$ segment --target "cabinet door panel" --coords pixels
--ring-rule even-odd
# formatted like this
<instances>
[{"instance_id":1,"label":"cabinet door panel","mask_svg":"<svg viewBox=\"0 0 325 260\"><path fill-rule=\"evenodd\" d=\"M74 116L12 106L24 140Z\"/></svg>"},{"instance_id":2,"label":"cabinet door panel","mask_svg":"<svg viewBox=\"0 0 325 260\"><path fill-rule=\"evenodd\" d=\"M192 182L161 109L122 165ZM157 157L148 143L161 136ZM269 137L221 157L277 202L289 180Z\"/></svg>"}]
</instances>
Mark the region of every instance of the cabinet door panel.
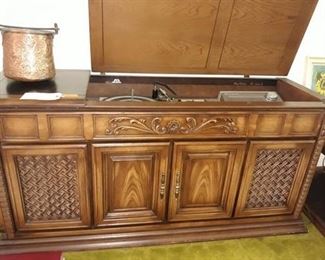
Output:
<instances>
[{"instance_id":1,"label":"cabinet door panel","mask_svg":"<svg viewBox=\"0 0 325 260\"><path fill-rule=\"evenodd\" d=\"M90 225L90 215L88 193L88 183L86 171L86 145L41 145L11 146L3 146L3 154L4 166L8 182L16 226L18 231L40 230L72 228L86 227Z\"/></svg>"},{"instance_id":2,"label":"cabinet door panel","mask_svg":"<svg viewBox=\"0 0 325 260\"><path fill-rule=\"evenodd\" d=\"M153 177L150 173L152 172L152 156L148 155L149 156L120 156L108 158L109 162L107 161L108 169L112 169L112 178L114 185L111 181L110 189L114 195L111 199L112 203L111 208L114 212L136 209L140 210L150 207L150 201L147 199L152 192Z\"/></svg>"},{"instance_id":3,"label":"cabinet door panel","mask_svg":"<svg viewBox=\"0 0 325 260\"><path fill-rule=\"evenodd\" d=\"M95 208L97 209L95 213L95 223L98 225L118 225L163 222L165 211L166 195L165 193L168 176L167 170L168 162L169 143L147 143L145 144L103 144L93 145L94 165L94 184Z\"/></svg>"},{"instance_id":4,"label":"cabinet door panel","mask_svg":"<svg viewBox=\"0 0 325 260\"><path fill-rule=\"evenodd\" d=\"M244 153L245 146L245 142L217 142L185 143L180 142L175 144L174 155L174 161L172 177L172 184L170 197L169 216L170 221L213 219L227 217L231 217Z\"/></svg>"},{"instance_id":5,"label":"cabinet door panel","mask_svg":"<svg viewBox=\"0 0 325 260\"><path fill-rule=\"evenodd\" d=\"M255 141L251 143L241 186L235 215L241 217L287 214L291 214L293 212L306 171L314 145L314 141L282 141L277 144L272 141Z\"/></svg>"}]
</instances>

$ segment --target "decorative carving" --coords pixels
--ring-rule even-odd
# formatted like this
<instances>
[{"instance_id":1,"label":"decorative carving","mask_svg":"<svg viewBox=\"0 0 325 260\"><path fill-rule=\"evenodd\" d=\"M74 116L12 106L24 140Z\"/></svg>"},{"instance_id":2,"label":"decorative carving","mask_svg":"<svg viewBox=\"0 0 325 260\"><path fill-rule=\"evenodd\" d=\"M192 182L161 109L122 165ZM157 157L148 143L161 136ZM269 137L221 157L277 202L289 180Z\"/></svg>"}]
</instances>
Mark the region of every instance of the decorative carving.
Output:
<instances>
[{"instance_id":1,"label":"decorative carving","mask_svg":"<svg viewBox=\"0 0 325 260\"><path fill-rule=\"evenodd\" d=\"M25 217L27 222L47 220L74 219L80 219L80 207L78 187L78 179L77 175L78 165L77 161L78 157L76 154L62 155L15 155L15 161L22 191L22 196L25 209Z\"/></svg>"},{"instance_id":2,"label":"decorative carving","mask_svg":"<svg viewBox=\"0 0 325 260\"><path fill-rule=\"evenodd\" d=\"M302 187L301 191L294 214L295 218L299 216L302 210L304 204L307 197L308 192L312 182L313 177L315 173L319 157L324 146L325 141L323 136L318 141L317 143L310 162L305 179L304 183Z\"/></svg>"},{"instance_id":3,"label":"decorative carving","mask_svg":"<svg viewBox=\"0 0 325 260\"><path fill-rule=\"evenodd\" d=\"M302 149L264 149L257 152L256 162L246 204L246 208L284 207L286 207L288 198L293 182L299 163L302 153Z\"/></svg>"},{"instance_id":4,"label":"decorative carving","mask_svg":"<svg viewBox=\"0 0 325 260\"><path fill-rule=\"evenodd\" d=\"M3 226L6 236L10 239L14 237L14 232L15 232L13 220L10 208L9 203L8 193L6 183L2 166L1 159L0 162L0 212L3 216L4 226Z\"/></svg>"},{"instance_id":5,"label":"decorative carving","mask_svg":"<svg viewBox=\"0 0 325 260\"><path fill-rule=\"evenodd\" d=\"M106 135L118 135L122 132L127 132L128 130L132 130L144 133L161 135L168 134L190 134L204 131L210 129L220 129L226 134L236 134L238 130L236 124L232 118L226 117L215 118L209 119L202 119L200 123L193 117L187 117L183 120L176 119L167 121L166 123L163 123L163 118L157 117L152 119L151 121L143 118L139 119L134 118L130 117L119 117L111 119L108 123L108 127L106 130Z\"/></svg>"},{"instance_id":6,"label":"decorative carving","mask_svg":"<svg viewBox=\"0 0 325 260\"><path fill-rule=\"evenodd\" d=\"M294 214L295 217L298 217L300 214L304 205L310 187L312 182L313 177L315 173L319 157L325 144L325 122L323 122L320 132L320 135L318 139L314 150L312 156L311 160L308 167L306 176L301 191Z\"/></svg>"}]
</instances>

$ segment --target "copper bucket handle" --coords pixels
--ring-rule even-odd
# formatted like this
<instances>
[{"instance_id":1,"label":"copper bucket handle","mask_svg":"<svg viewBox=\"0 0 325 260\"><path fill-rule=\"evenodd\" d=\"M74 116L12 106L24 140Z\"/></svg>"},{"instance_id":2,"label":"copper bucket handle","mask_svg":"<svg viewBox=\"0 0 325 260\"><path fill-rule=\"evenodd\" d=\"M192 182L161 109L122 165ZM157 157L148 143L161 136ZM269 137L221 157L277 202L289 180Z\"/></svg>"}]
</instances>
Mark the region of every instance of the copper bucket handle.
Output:
<instances>
[{"instance_id":1,"label":"copper bucket handle","mask_svg":"<svg viewBox=\"0 0 325 260\"><path fill-rule=\"evenodd\" d=\"M54 27L52 28L41 28L25 27L11 26L5 25L1 25L0 23L0 31L5 32L22 32L26 33L45 34L58 34L59 29L57 23L54 23Z\"/></svg>"}]
</instances>

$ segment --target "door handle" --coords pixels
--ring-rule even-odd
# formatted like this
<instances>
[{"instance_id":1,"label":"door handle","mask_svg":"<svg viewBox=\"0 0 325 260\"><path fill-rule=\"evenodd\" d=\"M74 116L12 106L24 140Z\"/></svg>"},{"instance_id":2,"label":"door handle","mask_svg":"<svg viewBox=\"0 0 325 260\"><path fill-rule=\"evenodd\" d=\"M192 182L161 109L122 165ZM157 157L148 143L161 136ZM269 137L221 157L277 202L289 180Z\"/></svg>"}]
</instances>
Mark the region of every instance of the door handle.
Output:
<instances>
[{"instance_id":1,"label":"door handle","mask_svg":"<svg viewBox=\"0 0 325 260\"><path fill-rule=\"evenodd\" d=\"M181 186L180 178L181 174L180 172L177 172L176 177L175 193L175 197L178 198L180 192Z\"/></svg>"},{"instance_id":2,"label":"door handle","mask_svg":"<svg viewBox=\"0 0 325 260\"><path fill-rule=\"evenodd\" d=\"M163 198L165 194L166 184L166 175L163 173L161 176L160 191L160 196L161 200Z\"/></svg>"}]
</instances>

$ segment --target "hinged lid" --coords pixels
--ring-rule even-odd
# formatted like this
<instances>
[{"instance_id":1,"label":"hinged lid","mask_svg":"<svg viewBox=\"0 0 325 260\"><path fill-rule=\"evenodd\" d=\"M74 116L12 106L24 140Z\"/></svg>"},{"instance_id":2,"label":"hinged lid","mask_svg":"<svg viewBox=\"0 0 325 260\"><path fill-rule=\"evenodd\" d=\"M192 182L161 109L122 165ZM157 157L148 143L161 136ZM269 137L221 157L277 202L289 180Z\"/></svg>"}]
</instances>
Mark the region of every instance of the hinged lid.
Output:
<instances>
[{"instance_id":1,"label":"hinged lid","mask_svg":"<svg viewBox=\"0 0 325 260\"><path fill-rule=\"evenodd\" d=\"M106 72L188 73L238 74L259 75L287 75L318 0L154 0L89 0L90 13L92 67L93 71Z\"/></svg>"}]
</instances>

